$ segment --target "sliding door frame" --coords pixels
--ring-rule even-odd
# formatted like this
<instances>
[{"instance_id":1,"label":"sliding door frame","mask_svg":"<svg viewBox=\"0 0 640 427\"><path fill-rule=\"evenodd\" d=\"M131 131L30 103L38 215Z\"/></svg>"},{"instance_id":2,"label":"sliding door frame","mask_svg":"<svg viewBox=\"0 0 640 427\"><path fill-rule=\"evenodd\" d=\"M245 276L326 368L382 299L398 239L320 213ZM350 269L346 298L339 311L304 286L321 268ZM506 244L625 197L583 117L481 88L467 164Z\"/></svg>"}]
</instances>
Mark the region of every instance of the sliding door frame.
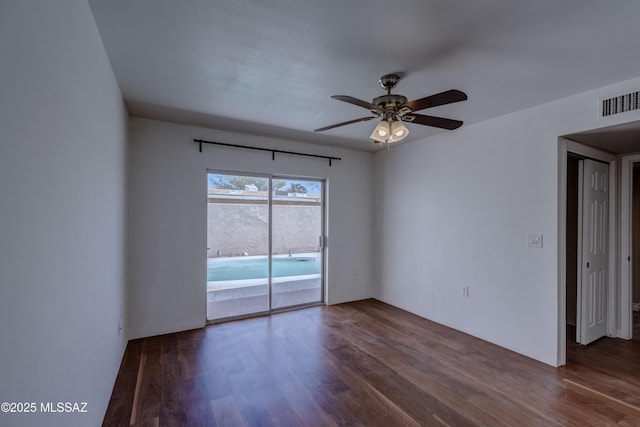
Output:
<instances>
[{"instance_id":1,"label":"sliding door frame","mask_svg":"<svg viewBox=\"0 0 640 427\"><path fill-rule=\"evenodd\" d=\"M235 176L263 178L268 179L268 197L267 201L268 215L268 310L225 317L208 320L206 318L206 325L248 318L263 316L307 307L311 307L325 304L326 274L325 276L326 256L326 179L322 178L294 176L290 175L234 171L215 169L206 169L207 181L210 174L228 175ZM309 181L318 182L321 188L320 202L321 216L321 227L319 239L321 267L320 268L320 300L312 302L276 308L273 308L273 270L272 266L273 256L273 185L274 179ZM207 304L207 291L205 285L205 305ZM208 233L208 222L206 225L205 233ZM207 316L207 310L205 306L205 318ZM205 265L207 261L207 257L205 257Z\"/></svg>"}]
</instances>

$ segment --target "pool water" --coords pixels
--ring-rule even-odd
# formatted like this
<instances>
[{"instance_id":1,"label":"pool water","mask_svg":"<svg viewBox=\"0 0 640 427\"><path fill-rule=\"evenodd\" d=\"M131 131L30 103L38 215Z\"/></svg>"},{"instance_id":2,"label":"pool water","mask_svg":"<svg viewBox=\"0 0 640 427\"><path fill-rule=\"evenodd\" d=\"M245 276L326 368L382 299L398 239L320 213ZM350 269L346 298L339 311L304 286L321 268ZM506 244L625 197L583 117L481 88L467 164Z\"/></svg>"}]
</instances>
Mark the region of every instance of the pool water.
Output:
<instances>
[{"instance_id":1,"label":"pool water","mask_svg":"<svg viewBox=\"0 0 640 427\"><path fill-rule=\"evenodd\" d=\"M217 281L240 280L264 278L268 277L268 258L259 258L257 259L240 259L218 260L208 263L207 276L207 281ZM273 258L273 277L281 277L319 274L321 265L319 257L287 257L285 258Z\"/></svg>"}]
</instances>

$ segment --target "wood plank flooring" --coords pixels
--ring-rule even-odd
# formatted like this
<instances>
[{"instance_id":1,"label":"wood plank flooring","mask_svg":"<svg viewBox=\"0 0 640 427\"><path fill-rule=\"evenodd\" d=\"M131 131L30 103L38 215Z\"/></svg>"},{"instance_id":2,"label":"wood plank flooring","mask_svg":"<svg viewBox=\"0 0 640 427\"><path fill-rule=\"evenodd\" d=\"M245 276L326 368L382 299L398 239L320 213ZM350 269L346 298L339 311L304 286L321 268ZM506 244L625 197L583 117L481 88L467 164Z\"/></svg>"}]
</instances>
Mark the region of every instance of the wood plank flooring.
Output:
<instances>
[{"instance_id":1,"label":"wood plank flooring","mask_svg":"<svg viewBox=\"0 0 640 427\"><path fill-rule=\"evenodd\" d=\"M374 300L367 300L347 304L317 307L215 325L203 329L132 341L128 345L104 421L105 426L522 426L640 426L640 342L604 339L587 348L568 346L568 366L557 369ZM601 366L596 369L591 366L595 360Z\"/></svg>"}]
</instances>

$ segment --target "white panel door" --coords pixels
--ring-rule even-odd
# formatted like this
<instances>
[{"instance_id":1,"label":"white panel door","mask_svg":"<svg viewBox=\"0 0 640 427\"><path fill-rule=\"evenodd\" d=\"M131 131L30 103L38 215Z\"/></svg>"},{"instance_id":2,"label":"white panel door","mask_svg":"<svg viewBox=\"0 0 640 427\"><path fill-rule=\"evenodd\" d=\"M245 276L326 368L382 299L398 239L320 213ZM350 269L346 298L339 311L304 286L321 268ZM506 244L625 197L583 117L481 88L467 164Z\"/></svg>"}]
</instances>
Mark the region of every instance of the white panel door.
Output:
<instances>
[{"instance_id":1,"label":"white panel door","mask_svg":"<svg viewBox=\"0 0 640 427\"><path fill-rule=\"evenodd\" d=\"M609 177L609 165L588 159L582 161L582 190L581 250L579 271L581 276L578 288L578 310L577 341L581 344L586 345L605 335L607 331L607 304L609 253L608 245Z\"/></svg>"}]
</instances>

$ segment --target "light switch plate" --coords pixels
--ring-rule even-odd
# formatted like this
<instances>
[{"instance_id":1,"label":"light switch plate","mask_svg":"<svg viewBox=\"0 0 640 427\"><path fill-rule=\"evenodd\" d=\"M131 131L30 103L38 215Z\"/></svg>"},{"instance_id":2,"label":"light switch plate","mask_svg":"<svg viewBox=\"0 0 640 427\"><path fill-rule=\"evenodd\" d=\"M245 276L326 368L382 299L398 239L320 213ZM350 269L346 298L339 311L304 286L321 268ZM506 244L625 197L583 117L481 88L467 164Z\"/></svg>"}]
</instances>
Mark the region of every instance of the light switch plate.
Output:
<instances>
[{"instance_id":1,"label":"light switch plate","mask_svg":"<svg viewBox=\"0 0 640 427\"><path fill-rule=\"evenodd\" d=\"M527 246L529 247L538 248L542 248L543 246L543 235L541 234L528 234L527 239Z\"/></svg>"}]
</instances>

